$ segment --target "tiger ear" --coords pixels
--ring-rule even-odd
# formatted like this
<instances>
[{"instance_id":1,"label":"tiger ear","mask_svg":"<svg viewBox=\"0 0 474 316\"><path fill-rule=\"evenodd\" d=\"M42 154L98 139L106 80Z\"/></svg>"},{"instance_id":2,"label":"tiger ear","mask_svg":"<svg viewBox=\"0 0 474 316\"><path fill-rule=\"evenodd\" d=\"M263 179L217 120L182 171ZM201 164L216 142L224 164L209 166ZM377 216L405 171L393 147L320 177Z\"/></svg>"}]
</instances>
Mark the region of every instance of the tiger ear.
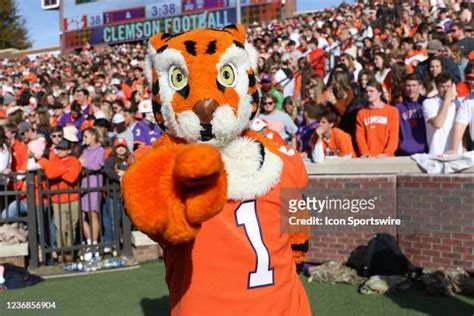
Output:
<instances>
[{"instance_id":1,"label":"tiger ear","mask_svg":"<svg viewBox=\"0 0 474 316\"><path fill-rule=\"evenodd\" d=\"M241 24L236 24L238 25L228 25L223 28L223 30L227 30L229 32L235 37L240 41L238 42L244 43L246 38L246 30L245 26Z\"/></svg>"},{"instance_id":2,"label":"tiger ear","mask_svg":"<svg viewBox=\"0 0 474 316\"><path fill-rule=\"evenodd\" d=\"M156 50L157 50L166 44L166 39L170 37L171 35L167 33L157 33L159 34L154 34L149 40L149 45Z\"/></svg>"}]
</instances>

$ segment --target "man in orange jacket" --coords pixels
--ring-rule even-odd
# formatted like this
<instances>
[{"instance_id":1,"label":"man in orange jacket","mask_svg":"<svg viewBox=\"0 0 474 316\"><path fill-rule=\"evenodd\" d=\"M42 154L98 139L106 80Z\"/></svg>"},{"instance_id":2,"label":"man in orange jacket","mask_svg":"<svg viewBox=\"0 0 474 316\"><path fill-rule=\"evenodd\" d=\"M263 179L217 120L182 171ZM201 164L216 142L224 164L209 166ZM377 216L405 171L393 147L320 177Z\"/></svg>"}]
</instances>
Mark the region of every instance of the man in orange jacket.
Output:
<instances>
[{"instance_id":1,"label":"man in orange jacket","mask_svg":"<svg viewBox=\"0 0 474 316\"><path fill-rule=\"evenodd\" d=\"M56 146L57 153L57 157L48 160L43 158L37 162L45 172L47 177L50 181L50 190L58 190L77 189L79 185L79 177L81 170L81 166L79 160L75 157L71 155L71 143L64 139ZM79 193L55 193L51 195L52 206L54 210L54 220L57 230L56 234L58 247L69 247L73 245L75 238L75 231L77 226L79 215ZM65 254L66 261L69 261L73 257L69 254Z\"/></svg>"}]
</instances>

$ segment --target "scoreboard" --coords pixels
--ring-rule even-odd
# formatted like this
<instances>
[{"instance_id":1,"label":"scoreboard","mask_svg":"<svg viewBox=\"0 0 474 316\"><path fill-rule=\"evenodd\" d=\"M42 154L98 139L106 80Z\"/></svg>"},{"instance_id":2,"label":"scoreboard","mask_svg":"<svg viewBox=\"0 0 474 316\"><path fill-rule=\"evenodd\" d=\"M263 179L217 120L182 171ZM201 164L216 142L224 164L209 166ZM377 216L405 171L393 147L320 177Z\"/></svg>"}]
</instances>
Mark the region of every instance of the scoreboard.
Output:
<instances>
[{"instance_id":1,"label":"scoreboard","mask_svg":"<svg viewBox=\"0 0 474 316\"><path fill-rule=\"evenodd\" d=\"M236 0L84 0L64 0L61 7L63 35L64 39L62 43L64 49L79 48L85 45L111 44L143 40L156 33L177 33L199 28L220 28L237 22L236 7ZM241 0L241 20L243 24L279 19L281 16L282 0Z\"/></svg>"}]
</instances>

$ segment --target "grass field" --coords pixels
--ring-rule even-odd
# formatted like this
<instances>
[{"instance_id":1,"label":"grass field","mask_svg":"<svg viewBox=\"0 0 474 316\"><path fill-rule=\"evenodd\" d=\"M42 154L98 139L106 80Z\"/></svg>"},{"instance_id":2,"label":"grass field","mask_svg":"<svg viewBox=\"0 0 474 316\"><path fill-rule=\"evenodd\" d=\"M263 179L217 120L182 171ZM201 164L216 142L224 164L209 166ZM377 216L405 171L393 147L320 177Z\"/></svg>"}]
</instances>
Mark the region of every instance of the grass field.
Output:
<instances>
[{"instance_id":1,"label":"grass field","mask_svg":"<svg viewBox=\"0 0 474 316\"><path fill-rule=\"evenodd\" d=\"M83 316L96 315L169 315L168 294L164 279L164 267L162 262L155 261L141 265L138 269L109 273L92 274L74 277L50 279L33 287L17 290L12 290L0 293L0 315L79 315ZM357 286L308 283L304 278L303 282L310 298L314 315L423 315L474 315L474 298L459 296L455 298L439 297L432 297L412 290L385 296L367 296L357 293ZM55 302L56 306L55 310L6 310L7 303L16 301L36 301Z\"/></svg>"}]
</instances>

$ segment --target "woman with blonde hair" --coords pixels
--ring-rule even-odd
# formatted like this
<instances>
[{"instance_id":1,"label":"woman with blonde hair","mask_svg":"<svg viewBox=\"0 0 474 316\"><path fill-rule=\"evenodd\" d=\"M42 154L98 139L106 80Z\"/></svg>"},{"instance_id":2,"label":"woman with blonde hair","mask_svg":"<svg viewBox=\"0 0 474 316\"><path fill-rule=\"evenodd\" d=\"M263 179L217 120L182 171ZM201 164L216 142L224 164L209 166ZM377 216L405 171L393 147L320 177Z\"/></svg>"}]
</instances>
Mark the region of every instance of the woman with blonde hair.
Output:
<instances>
[{"instance_id":1,"label":"woman with blonde hair","mask_svg":"<svg viewBox=\"0 0 474 316\"><path fill-rule=\"evenodd\" d=\"M291 96L286 96L283 102L283 111L288 114L295 123L296 124L298 125L298 119L297 121L298 115L298 110L297 105L295 99Z\"/></svg>"},{"instance_id":2,"label":"woman with blonde hair","mask_svg":"<svg viewBox=\"0 0 474 316\"><path fill-rule=\"evenodd\" d=\"M99 141L99 134L95 128L87 128L84 132L83 137L85 148L79 159L82 166L87 172L87 175L83 177L81 184L81 188L91 189L103 186L103 176L101 170L105 162L105 151ZM98 212L100 211L101 201L100 191L87 191L81 194L82 217L83 229L84 235L89 246L84 255L85 260L91 260L93 256L98 257L100 256L97 246L91 246L97 245L100 228L100 224Z\"/></svg>"},{"instance_id":3,"label":"woman with blonde hair","mask_svg":"<svg viewBox=\"0 0 474 316\"><path fill-rule=\"evenodd\" d=\"M310 79L310 83L308 93L308 99L315 102L317 104L323 104L326 102L325 91L325 86L322 77L315 75L313 75Z\"/></svg>"},{"instance_id":4,"label":"woman with blonde hair","mask_svg":"<svg viewBox=\"0 0 474 316\"><path fill-rule=\"evenodd\" d=\"M451 44L446 46L445 46L443 50L443 55L448 58L451 58L455 62L458 67L461 78L461 82L465 80L465 70L469 62L469 61L462 53L460 46L457 44Z\"/></svg>"},{"instance_id":5,"label":"woman with blonde hair","mask_svg":"<svg viewBox=\"0 0 474 316\"><path fill-rule=\"evenodd\" d=\"M352 102L355 96L348 73L344 72L337 71L333 73L331 88L328 90L327 101L335 111L337 115L337 121L336 126L339 126L339 123L345 112L347 108Z\"/></svg>"}]
</instances>

